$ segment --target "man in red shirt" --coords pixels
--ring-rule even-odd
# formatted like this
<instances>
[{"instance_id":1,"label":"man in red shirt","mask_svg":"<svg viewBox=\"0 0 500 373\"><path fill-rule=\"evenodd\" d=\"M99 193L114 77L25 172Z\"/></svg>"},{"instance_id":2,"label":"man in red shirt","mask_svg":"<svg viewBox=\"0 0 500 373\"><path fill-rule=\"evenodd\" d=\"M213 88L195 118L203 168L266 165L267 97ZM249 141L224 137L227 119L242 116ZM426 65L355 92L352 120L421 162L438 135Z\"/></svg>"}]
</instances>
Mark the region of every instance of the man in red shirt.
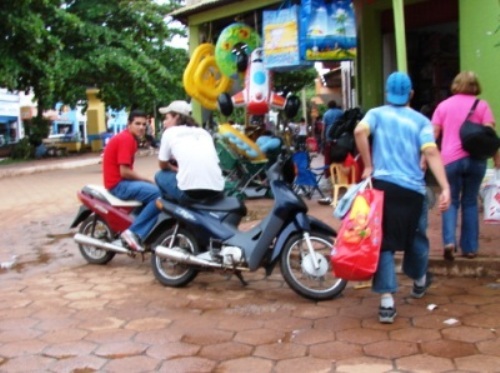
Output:
<instances>
[{"instance_id":1,"label":"man in red shirt","mask_svg":"<svg viewBox=\"0 0 500 373\"><path fill-rule=\"evenodd\" d=\"M127 128L109 141L105 148L103 158L103 174L104 186L115 196L123 200L136 200L144 203L141 211L135 218L131 226L120 235L122 241L134 251L145 251L140 242L153 227L160 212L155 205L155 200L161 196L159 190L151 179L142 176L133 169L139 139L145 136L147 117L143 111L135 110L129 114Z\"/></svg>"}]
</instances>

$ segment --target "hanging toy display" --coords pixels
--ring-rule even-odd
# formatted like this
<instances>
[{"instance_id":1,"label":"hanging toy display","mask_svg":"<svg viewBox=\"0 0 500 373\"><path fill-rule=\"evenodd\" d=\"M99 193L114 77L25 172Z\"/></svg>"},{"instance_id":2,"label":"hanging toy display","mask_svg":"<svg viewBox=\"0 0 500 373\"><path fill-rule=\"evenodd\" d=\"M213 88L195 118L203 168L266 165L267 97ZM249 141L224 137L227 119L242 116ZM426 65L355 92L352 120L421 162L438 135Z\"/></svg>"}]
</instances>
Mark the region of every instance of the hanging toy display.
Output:
<instances>
[{"instance_id":1,"label":"hanging toy display","mask_svg":"<svg viewBox=\"0 0 500 373\"><path fill-rule=\"evenodd\" d=\"M215 58L217 65L222 73L228 77L234 77L236 73L241 73L246 70L247 58L253 51L261 45L261 39L257 32L249 26L241 22L237 22L230 25L223 29L217 41L215 48Z\"/></svg>"},{"instance_id":2,"label":"hanging toy display","mask_svg":"<svg viewBox=\"0 0 500 373\"><path fill-rule=\"evenodd\" d=\"M213 110L217 110L217 98L231 87L232 82L230 78L222 74L216 63L214 55L215 49L214 45L209 43L203 43L195 49L185 70L183 76L183 84L187 94L198 102L206 109Z\"/></svg>"},{"instance_id":3,"label":"hanging toy display","mask_svg":"<svg viewBox=\"0 0 500 373\"><path fill-rule=\"evenodd\" d=\"M225 93L219 96L218 101L219 108L222 114L226 116L231 115L234 107L239 107L246 106L247 115L265 115L271 108L280 110L284 109L287 115L291 114L295 115L301 103L296 96L290 96L288 100L272 90L272 75L270 71L264 67L263 60L263 48L257 48L252 53L246 72L244 89L231 97L229 94Z\"/></svg>"}]
</instances>

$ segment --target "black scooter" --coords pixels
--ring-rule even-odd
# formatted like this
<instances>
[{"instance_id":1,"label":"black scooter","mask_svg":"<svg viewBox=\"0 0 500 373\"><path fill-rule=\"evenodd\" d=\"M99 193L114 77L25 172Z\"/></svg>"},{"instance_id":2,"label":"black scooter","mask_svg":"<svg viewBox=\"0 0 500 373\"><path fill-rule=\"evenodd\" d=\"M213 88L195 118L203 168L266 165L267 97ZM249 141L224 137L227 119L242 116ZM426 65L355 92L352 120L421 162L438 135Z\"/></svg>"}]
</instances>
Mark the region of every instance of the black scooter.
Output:
<instances>
[{"instance_id":1,"label":"black scooter","mask_svg":"<svg viewBox=\"0 0 500 373\"><path fill-rule=\"evenodd\" d=\"M174 219L174 224L164 231L152 246L151 264L156 279L164 285L178 287L188 284L203 270L214 270L227 274L234 274L245 284L242 273L251 272L263 267L269 276L279 261L283 278L296 293L306 298L318 301L331 299L339 295L345 287L347 282L334 276L331 266L330 257L336 233L332 228L315 218L307 214L308 208L304 202L280 177L285 160L285 156L280 156L277 161L268 171L268 179L275 202L271 211L258 225L247 231L238 231L238 226L246 211L244 204L238 198L222 196L217 200L206 203L195 203L183 205L164 199L158 199L157 206Z\"/></svg>"}]
</instances>

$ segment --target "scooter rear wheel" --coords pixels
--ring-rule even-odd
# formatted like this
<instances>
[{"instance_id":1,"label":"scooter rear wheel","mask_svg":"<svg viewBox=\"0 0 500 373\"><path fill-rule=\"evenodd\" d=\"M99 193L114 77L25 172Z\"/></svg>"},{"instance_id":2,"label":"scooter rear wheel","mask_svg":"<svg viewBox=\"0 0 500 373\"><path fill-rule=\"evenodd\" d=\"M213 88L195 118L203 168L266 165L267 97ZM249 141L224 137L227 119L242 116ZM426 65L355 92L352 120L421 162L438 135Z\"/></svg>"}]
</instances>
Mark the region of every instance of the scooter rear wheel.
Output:
<instances>
[{"instance_id":1,"label":"scooter rear wheel","mask_svg":"<svg viewBox=\"0 0 500 373\"><path fill-rule=\"evenodd\" d=\"M286 243L281 255L280 265L282 274L285 280L292 290L303 297L317 301L328 300L332 299L339 295L347 285L347 281L335 277L332 270L330 257L332 248L332 238L323 234L312 232L310 236L311 243L313 247L318 267L314 266L313 259L307 247L306 241L301 234L292 235Z\"/></svg>"},{"instance_id":2,"label":"scooter rear wheel","mask_svg":"<svg viewBox=\"0 0 500 373\"><path fill-rule=\"evenodd\" d=\"M82 222L79 229L79 233L105 241L110 243L113 239L113 235L111 229L104 220L99 217L96 217L92 214ZM106 264L114 258L115 252L99 249L95 247L83 245L79 244L79 249L82 255L88 263L102 265Z\"/></svg>"},{"instance_id":3,"label":"scooter rear wheel","mask_svg":"<svg viewBox=\"0 0 500 373\"><path fill-rule=\"evenodd\" d=\"M153 274L158 281L165 286L180 287L184 286L191 282L198 274L198 270L192 265L181 263L175 260L161 257L155 254L155 248L160 245L169 247L174 235L175 230L172 228L161 234L153 245L151 257L151 263ZM180 228L175 236L175 240L172 246L173 249L190 254L195 255L199 253L198 243L191 233L184 229Z\"/></svg>"}]
</instances>

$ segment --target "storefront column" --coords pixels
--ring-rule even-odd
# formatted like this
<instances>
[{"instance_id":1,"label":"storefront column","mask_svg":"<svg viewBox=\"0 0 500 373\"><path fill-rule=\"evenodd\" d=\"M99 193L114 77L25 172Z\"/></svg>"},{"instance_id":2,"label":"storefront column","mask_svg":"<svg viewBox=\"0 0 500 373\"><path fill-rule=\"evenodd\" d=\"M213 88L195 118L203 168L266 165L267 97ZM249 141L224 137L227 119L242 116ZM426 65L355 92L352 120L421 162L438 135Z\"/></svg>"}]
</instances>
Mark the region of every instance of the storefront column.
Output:
<instances>
[{"instance_id":1,"label":"storefront column","mask_svg":"<svg viewBox=\"0 0 500 373\"><path fill-rule=\"evenodd\" d=\"M406 48L405 29L404 8L404 4L403 0L393 0L393 9L395 32L396 47L397 67L398 71L408 73L407 64L407 55Z\"/></svg>"}]
</instances>

